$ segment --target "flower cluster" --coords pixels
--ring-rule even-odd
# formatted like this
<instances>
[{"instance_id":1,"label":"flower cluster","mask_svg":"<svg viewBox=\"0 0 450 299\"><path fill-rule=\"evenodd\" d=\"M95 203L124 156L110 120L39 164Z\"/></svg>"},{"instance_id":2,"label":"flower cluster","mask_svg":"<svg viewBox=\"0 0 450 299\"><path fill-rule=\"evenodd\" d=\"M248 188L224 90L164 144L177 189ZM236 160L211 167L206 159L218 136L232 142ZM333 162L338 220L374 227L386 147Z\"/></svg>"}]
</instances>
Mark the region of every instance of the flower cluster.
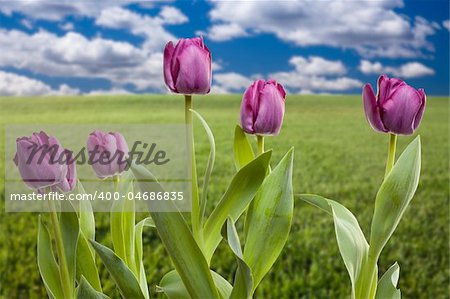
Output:
<instances>
[{"instance_id":1,"label":"flower cluster","mask_svg":"<svg viewBox=\"0 0 450 299\"><path fill-rule=\"evenodd\" d=\"M212 205L207 205L208 190L216 156L214 136L205 119L192 108L192 95L210 93L212 80L211 55L202 38L192 38L168 43L164 51L163 71L165 83L170 91L185 95L185 117L188 158L192 171L191 191L192 207L190 218L173 209L170 213L150 211L148 217L136 224L133 201L115 202L111 209L110 221L113 250L95 241L95 221L89 201L82 211L71 210L58 216L56 206L50 202L50 218L53 234L49 232L40 217L38 239L38 266L50 298L104 298L94 254L100 257L124 298L150 298L143 258L142 234L144 227L155 227L175 269L166 273L158 285L158 289L170 298L252 298L258 286L278 258L287 241L293 217L294 195L292 180L294 149L290 149L276 165L271 161L272 150L264 150L264 138L279 135L285 112L286 90L276 80L257 80L244 91L240 109L240 125L236 126L234 141L234 159L236 171L222 197ZM362 97L367 120L374 130L389 134L389 147L385 178L376 197L370 237L368 242L354 215L340 203L314 194L299 194L295 196L322 209L333 216L339 249L350 276L352 285L352 298L375 299L399 299L400 291L396 288L399 276L399 264L395 264L378 280L378 259L384 247L394 232L417 187L420 169L420 141L417 137L395 162L396 134L411 135L419 126L425 109L426 97L423 89L416 90L399 79L381 75L378 80L378 90L376 96L370 84L364 85ZM17 139L17 150L14 160L26 185L42 193L55 191L70 192L78 185L83 190L76 173L76 162L71 151L63 147L57 138L42 132ZM132 162L127 165L126 159L131 157L126 140L120 133L95 130L87 138L87 148L94 156L92 169L101 180L111 178L116 192L138 188L147 193L164 192L154 174ZM192 124L194 116L200 121L206 132L211 146L201 192L198 183L194 137ZM211 268L211 261L222 239L226 242L237 263L232 284ZM127 180L120 181L119 176L127 172ZM52 252L53 242L56 246L57 259ZM257 153L253 151L255 138L257 142Z\"/></svg>"}]
</instances>

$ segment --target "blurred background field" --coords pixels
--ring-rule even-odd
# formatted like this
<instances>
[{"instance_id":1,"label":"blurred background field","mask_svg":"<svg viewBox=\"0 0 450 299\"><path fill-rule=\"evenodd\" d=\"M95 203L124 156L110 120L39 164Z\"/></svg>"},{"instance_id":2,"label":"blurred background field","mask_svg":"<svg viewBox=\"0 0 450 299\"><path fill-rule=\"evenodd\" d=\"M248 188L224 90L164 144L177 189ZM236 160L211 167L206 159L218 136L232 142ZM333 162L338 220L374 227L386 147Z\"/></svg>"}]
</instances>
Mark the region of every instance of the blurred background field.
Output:
<instances>
[{"instance_id":1,"label":"blurred background field","mask_svg":"<svg viewBox=\"0 0 450 299\"><path fill-rule=\"evenodd\" d=\"M383 177L387 142L387 136L373 132L366 122L360 96L287 96L286 115L281 134L275 138L267 138L266 147L274 149L273 162L277 162L291 146L295 146L294 191L298 193L314 192L343 203L356 215L367 237L368 236L375 195ZM404 298L449 298L449 98L430 97L419 132L422 140L422 172L418 191L393 237L386 247L380 259L380 274L397 260L401 268L400 285ZM334 236L332 219L324 213L301 202L296 202L293 227L286 247L276 264L263 281L256 294L256 298L350 298L350 281L340 256ZM41 123L70 124L103 123L109 124L176 123L184 122L183 97L166 95L128 96L21 98L0 98L1 146L0 172L4 173L4 127L9 124L36 124L36 131ZM0 184L1 204L0 229L0 298L45 298L46 294L38 273L35 250L36 244L37 214L25 213L5 214L3 174ZM216 164L209 192L210 208L218 201L235 170L232 158L232 138L239 114L240 96L235 95L195 97L194 108L205 117L215 134L217 150ZM144 254L148 281L152 291L164 274L171 268L167 256L154 231L146 230L144 238ZM235 267L234 258L222 243L211 266L231 282ZM197 123L196 132L199 173L203 173L209 149L203 130ZM108 213L97 213L97 240L110 247ZM101 267L105 293L114 298L119 298L106 270ZM398 154L402 151L414 136L399 137Z\"/></svg>"}]
</instances>

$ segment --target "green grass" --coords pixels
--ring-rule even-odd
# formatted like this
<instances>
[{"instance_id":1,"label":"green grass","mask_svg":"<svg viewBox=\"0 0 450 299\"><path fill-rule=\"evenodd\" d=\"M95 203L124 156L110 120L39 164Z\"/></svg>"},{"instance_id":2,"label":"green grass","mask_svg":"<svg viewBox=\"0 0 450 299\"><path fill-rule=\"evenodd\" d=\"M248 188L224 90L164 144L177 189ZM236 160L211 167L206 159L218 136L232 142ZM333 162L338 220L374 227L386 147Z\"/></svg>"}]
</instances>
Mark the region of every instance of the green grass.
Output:
<instances>
[{"instance_id":1,"label":"green grass","mask_svg":"<svg viewBox=\"0 0 450 299\"><path fill-rule=\"evenodd\" d=\"M274 149L273 161L278 161L291 146L295 146L294 188L297 193L313 192L336 200L346 205L357 217L364 232L368 236L375 195L383 177L388 137L372 131L366 122L360 97L355 96L289 96L286 105L286 116L281 133L278 137L266 139L266 147ZM397 230L383 252L380 261L380 274L397 260L401 267L400 284L404 298L449 298L449 163L448 98L430 97L419 133L422 139L422 172L418 191ZM293 227L286 247L272 270L263 281L255 295L259 298L349 298L350 282L337 248L331 218L322 212L301 202L296 202ZM74 123L175 123L184 121L183 100L181 96L153 96L140 96L49 98L0 98L0 120L2 127L9 124ZM38 272L35 253L37 220L37 214L5 214L3 206L3 178L0 185L2 197L0 221L0 298L44 298L45 294ZM239 116L240 96L207 96L194 98L195 107L209 123L215 135L217 148L217 158L210 189L210 207L216 202L225 189L234 171L232 156L232 139L235 125ZM170 262L155 233L147 230L144 240L144 251L148 282L154 287L170 267ZM234 258L222 243L213 261L213 267L230 281L235 268ZM202 128L197 124L196 131L199 174L203 173L208 152L208 143ZM97 218L97 240L110 247L108 213L98 213ZM402 151L413 136L399 137L398 152ZM0 171L4 171L3 151L4 133L2 129L0 139L1 158ZM109 280L104 286L109 295L118 296ZM110 277L102 266L103 281Z\"/></svg>"}]
</instances>

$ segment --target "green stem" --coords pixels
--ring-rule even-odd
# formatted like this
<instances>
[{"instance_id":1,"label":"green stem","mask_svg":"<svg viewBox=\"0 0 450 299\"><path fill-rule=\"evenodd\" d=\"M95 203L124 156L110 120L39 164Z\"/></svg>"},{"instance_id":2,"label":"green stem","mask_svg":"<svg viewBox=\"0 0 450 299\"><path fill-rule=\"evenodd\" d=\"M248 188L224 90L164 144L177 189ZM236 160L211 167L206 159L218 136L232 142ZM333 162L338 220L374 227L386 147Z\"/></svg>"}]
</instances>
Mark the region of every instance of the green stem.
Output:
<instances>
[{"instance_id":1,"label":"green stem","mask_svg":"<svg viewBox=\"0 0 450 299\"><path fill-rule=\"evenodd\" d=\"M264 136L258 135L257 134L257 139L258 151L258 155L263 153L264 151Z\"/></svg>"},{"instance_id":2,"label":"green stem","mask_svg":"<svg viewBox=\"0 0 450 299\"><path fill-rule=\"evenodd\" d=\"M378 280L377 277L377 265L378 255L373 253L369 250L368 259L364 267L363 280L362 286L360 290L362 292L361 296L357 296L357 298L369 299L373 299L375 295Z\"/></svg>"},{"instance_id":3,"label":"green stem","mask_svg":"<svg viewBox=\"0 0 450 299\"><path fill-rule=\"evenodd\" d=\"M202 237L201 239L200 225L201 221L199 197L198 189L197 176L196 164L195 153L194 134L193 127L193 113L189 110L193 108L193 103L191 95L185 95L185 121L187 133L186 138L188 154L191 158L191 169L192 191L192 212L191 216L192 226L193 235L200 247L202 248L201 243Z\"/></svg>"},{"instance_id":4,"label":"green stem","mask_svg":"<svg viewBox=\"0 0 450 299\"><path fill-rule=\"evenodd\" d=\"M393 166L395 162L395 155L396 149L397 135L395 134L390 134L389 146L388 151L388 158L386 164L385 178L387 176L393 167Z\"/></svg>"},{"instance_id":5,"label":"green stem","mask_svg":"<svg viewBox=\"0 0 450 299\"><path fill-rule=\"evenodd\" d=\"M52 200L49 200L50 216L54 233L55 242L57 251L59 266L59 270L61 282L63 293L65 298L73 298L73 286L71 285L68 267L64 249L64 245L62 235L60 228L58 217L55 204Z\"/></svg>"}]
</instances>

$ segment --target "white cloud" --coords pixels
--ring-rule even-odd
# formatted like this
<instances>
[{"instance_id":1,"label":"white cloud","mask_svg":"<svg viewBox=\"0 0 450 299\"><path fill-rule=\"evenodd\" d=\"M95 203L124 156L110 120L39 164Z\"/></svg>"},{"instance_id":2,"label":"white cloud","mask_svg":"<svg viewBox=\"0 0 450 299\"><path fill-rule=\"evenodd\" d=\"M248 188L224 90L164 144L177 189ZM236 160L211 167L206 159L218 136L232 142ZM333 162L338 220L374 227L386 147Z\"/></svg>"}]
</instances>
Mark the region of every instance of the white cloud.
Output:
<instances>
[{"instance_id":1,"label":"white cloud","mask_svg":"<svg viewBox=\"0 0 450 299\"><path fill-rule=\"evenodd\" d=\"M198 32L199 35L203 35L203 34L207 35L209 39L216 41L224 41L229 40L233 38L247 36L248 34L242 27L235 23L228 23L226 24L221 24L213 25L206 33L202 32Z\"/></svg>"},{"instance_id":2,"label":"white cloud","mask_svg":"<svg viewBox=\"0 0 450 299\"><path fill-rule=\"evenodd\" d=\"M287 88L296 92L303 93L314 93L326 91L332 92L343 91L359 87L363 84L358 80L344 76L347 72L345 65L340 60L328 60L324 58L316 56L311 56L307 58L300 56L294 56L289 61L290 65L294 66L294 70L286 72L278 72L272 73L269 77L277 80Z\"/></svg>"},{"instance_id":3,"label":"white cloud","mask_svg":"<svg viewBox=\"0 0 450 299\"><path fill-rule=\"evenodd\" d=\"M129 84L133 85L140 90L148 89L159 90L165 90L162 76L162 64L163 56L161 52L157 52L142 48L138 48L128 43L109 40L98 37L89 39L75 32L69 32L61 36L41 30L33 34L29 34L15 30L6 30L0 29L0 44L2 44L2 53L0 57L0 67L12 67L18 69L26 69L35 73L44 74L48 76L63 77L104 78L119 86Z\"/></svg>"},{"instance_id":4,"label":"white cloud","mask_svg":"<svg viewBox=\"0 0 450 299\"><path fill-rule=\"evenodd\" d=\"M122 95L133 94L133 93L125 89L117 88L111 88L113 89L106 90L102 89L98 90L94 90L87 93L86 95L92 96L93 95Z\"/></svg>"},{"instance_id":5,"label":"white cloud","mask_svg":"<svg viewBox=\"0 0 450 299\"><path fill-rule=\"evenodd\" d=\"M247 34L270 33L285 41L303 47L307 46L322 45L340 48L352 48L367 57L375 56L394 57L410 57L423 55L433 51L433 45L428 41L428 37L434 34L438 25L419 17L411 19L393 10L404 6L402 0L380 0L378 1L310 1L306 3L302 1L212 1L213 7L209 14L213 24L209 31L214 38L214 31L217 27L222 28L239 28L234 35L232 30L226 30L227 34L215 36L217 40L225 40L238 36L242 36L243 32Z\"/></svg>"},{"instance_id":6,"label":"white cloud","mask_svg":"<svg viewBox=\"0 0 450 299\"><path fill-rule=\"evenodd\" d=\"M240 74L233 72L219 74L221 73L213 75L214 85L211 91L213 93L226 93L242 91L252 84L252 80Z\"/></svg>"},{"instance_id":7,"label":"white cloud","mask_svg":"<svg viewBox=\"0 0 450 299\"><path fill-rule=\"evenodd\" d=\"M74 24L70 22L65 22L67 23L64 23L59 26L62 30L67 31L73 31L75 27L74 28Z\"/></svg>"},{"instance_id":8,"label":"white cloud","mask_svg":"<svg viewBox=\"0 0 450 299\"><path fill-rule=\"evenodd\" d=\"M315 56L311 56L307 58L299 56L293 56L289 61L290 64L294 66L297 71L303 74L308 75L336 75L345 74L347 71L345 65L340 61L334 61L325 59L321 57Z\"/></svg>"},{"instance_id":9,"label":"white cloud","mask_svg":"<svg viewBox=\"0 0 450 299\"><path fill-rule=\"evenodd\" d=\"M18 12L23 14L32 19L42 19L55 21L63 19L66 16L82 16L95 17L104 9L113 6L121 5L123 6L137 1L129 0L124 0L116 1L112 0L94 1L84 1L62 0L57 1L39 0L35 0L31 1L1 1L0 11L10 16L14 12Z\"/></svg>"},{"instance_id":10,"label":"white cloud","mask_svg":"<svg viewBox=\"0 0 450 299\"><path fill-rule=\"evenodd\" d=\"M396 76L403 78L411 78L427 76L436 74L434 70L418 62L412 62L406 63L397 67L387 66L382 65L380 62L371 62L367 60L361 60L359 67L360 71L365 74L380 74L384 73Z\"/></svg>"},{"instance_id":11,"label":"white cloud","mask_svg":"<svg viewBox=\"0 0 450 299\"><path fill-rule=\"evenodd\" d=\"M79 94L80 90L72 88L67 85L63 84L57 90L53 90L50 86L46 84L41 81L24 76L8 72L0 71L0 96L31 96L54 95L70 95Z\"/></svg>"},{"instance_id":12,"label":"white cloud","mask_svg":"<svg viewBox=\"0 0 450 299\"><path fill-rule=\"evenodd\" d=\"M155 51L157 50L161 51L169 40L173 40L176 38L164 28L164 25L171 24L180 24L188 21L187 17L179 10L173 7L164 6L158 15L154 17L138 14L129 10L119 7L112 7L102 10L95 23L100 26L117 29L125 29L136 35L143 36L145 39L144 47L149 50Z\"/></svg>"},{"instance_id":13,"label":"white cloud","mask_svg":"<svg viewBox=\"0 0 450 299\"><path fill-rule=\"evenodd\" d=\"M442 22L443 27L447 29L449 32L450 30L450 20L446 20Z\"/></svg>"},{"instance_id":14,"label":"white cloud","mask_svg":"<svg viewBox=\"0 0 450 299\"><path fill-rule=\"evenodd\" d=\"M340 92L362 87L362 82L356 79L344 76L347 72L347 70L341 61L329 60L316 56L307 57L295 56L288 61L295 68L291 71L270 73L268 77L276 80L284 86L288 90L298 93L309 94L327 92ZM212 89L212 93L220 93L241 92L249 86L256 79L262 78L265 76L254 74L249 77L233 72L228 73L214 74L214 85Z\"/></svg>"}]
</instances>

